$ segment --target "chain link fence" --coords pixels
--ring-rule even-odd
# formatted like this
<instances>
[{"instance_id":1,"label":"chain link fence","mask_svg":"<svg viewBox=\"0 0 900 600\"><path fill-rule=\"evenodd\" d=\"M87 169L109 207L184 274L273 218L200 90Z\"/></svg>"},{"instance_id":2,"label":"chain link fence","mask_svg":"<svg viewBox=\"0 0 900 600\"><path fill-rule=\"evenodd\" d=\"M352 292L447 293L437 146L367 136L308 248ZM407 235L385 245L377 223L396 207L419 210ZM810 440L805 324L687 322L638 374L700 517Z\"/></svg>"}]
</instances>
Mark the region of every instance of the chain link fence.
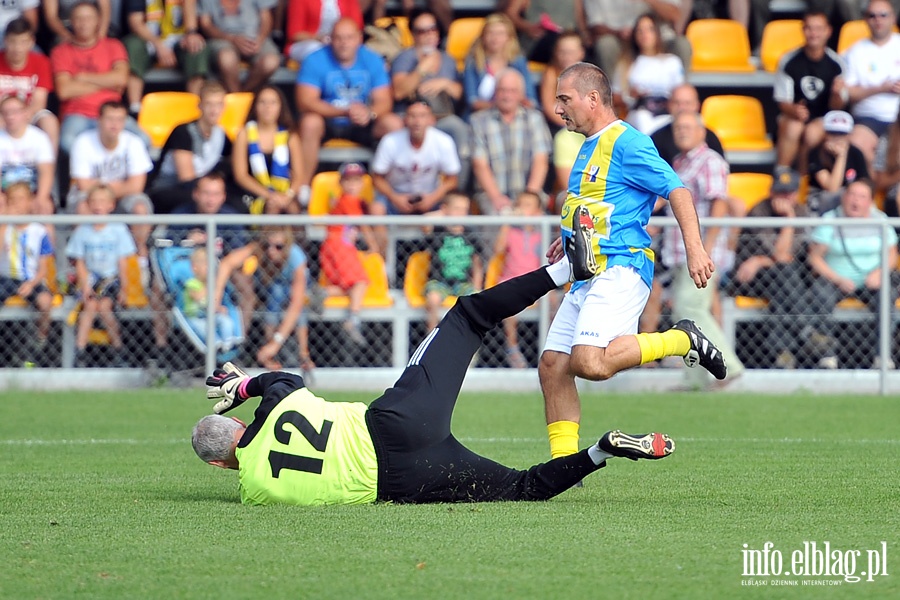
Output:
<instances>
[{"instance_id":1,"label":"chain link fence","mask_svg":"<svg viewBox=\"0 0 900 600\"><path fill-rule=\"evenodd\" d=\"M438 294L438 317L453 302L442 297L465 291L465 283L493 285L504 276L504 255L497 242L503 224L516 229L505 245L521 256L533 255L539 262L558 228L555 218L473 217L463 222L413 217L255 217L251 227L245 217L110 216L107 221L133 223L153 221L156 226L147 262L137 257L126 258L120 293L115 293L114 324L98 315L89 327L79 325L88 315L66 246L76 225L91 222L90 217L53 216L46 220L53 225L54 251L47 287L53 298L46 333L32 301L11 298L0 311L3 343L0 347L0 366L7 368L133 367L160 373L183 371L200 373L226 359L253 366L301 369L356 367L402 367L428 331L428 296ZM730 346L747 369L847 369L892 368L895 357L897 277L890 272L872 275L855 291L819 285L803 256L798 256L796 276L770 282L766 295L752 294L738 279L740 265L718 275L711 312L723 339L715 341ZM515 323L492 331L472 364L477 369L536 368L543 338L562 293L557 293L521 314ZM680 318L671 270L659 269L651 309L659 312L642 322L648 330L662 330ZM859 240L850 232L857 228L879 236L880 261L895 261L889 235L893 222L864 219L837 220L846 239ZM724 228L770 228L792 223L799 235L807 235L821 220L809 219L718 219ZM373 227L387 242L384 254L364 251L367 234L357 226ZM448 282L431 270L430 254L441 252L444 274L456 278ZM228 270L221 308L216 299L216 275ZM437 245L437 238L458 235L466 243ZM6 216L0 222L8 226L28 219ZM650 366L681 368L680 359ZM439 237L423 231L422 225L438 226ZM473 279L467 252L478 259ZM662 219L653 223L667 227L675 221ZM773 296L793 298L791 305ZM208 339L216 339L215 348L207 348Z\"/></svg>"}]
</instances>

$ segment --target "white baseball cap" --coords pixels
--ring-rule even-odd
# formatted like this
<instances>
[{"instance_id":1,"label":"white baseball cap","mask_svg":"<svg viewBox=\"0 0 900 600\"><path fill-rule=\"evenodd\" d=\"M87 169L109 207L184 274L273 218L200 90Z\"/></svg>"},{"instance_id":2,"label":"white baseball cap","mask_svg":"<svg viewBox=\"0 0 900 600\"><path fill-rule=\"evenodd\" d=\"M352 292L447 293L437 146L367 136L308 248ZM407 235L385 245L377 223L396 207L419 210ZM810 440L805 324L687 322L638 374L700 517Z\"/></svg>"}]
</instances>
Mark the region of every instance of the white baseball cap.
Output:
<instances>
[{"instance_id":1,"label":"white baseball cap","mask_svg":"<svg viewBox=\"0 0 900 600\"><path fill-rule=\"evenodd\" d=\"M854 120L852 116L844 111L834 110L824 114L823 124L825 132L831 134L849 134L852 130L854 126Z\"/></svg>"}]
</instances>

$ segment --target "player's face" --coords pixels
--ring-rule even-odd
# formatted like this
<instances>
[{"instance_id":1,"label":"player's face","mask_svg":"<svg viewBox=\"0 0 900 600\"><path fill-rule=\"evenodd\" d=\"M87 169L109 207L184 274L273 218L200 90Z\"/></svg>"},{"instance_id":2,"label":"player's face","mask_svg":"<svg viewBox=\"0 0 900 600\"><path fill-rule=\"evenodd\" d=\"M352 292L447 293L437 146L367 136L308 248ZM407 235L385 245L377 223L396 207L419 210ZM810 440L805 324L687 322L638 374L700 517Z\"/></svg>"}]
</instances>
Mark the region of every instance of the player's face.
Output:
<instances>
[{"instance_id":1,"label":"player's face","mask_svg":"<svg viewBox=\"0 0 900 600\"><path fill-rule=\"evenodd\" d=\"M33 35L26 33L14 34L6 36L5 41L7 61L16 64L23 62L27 59L28 53L33 49L34 43Z\"/></svg>"},{"instance_id":2,"label":"player's face","mask_svg":"<svg viewBox=\"0 0 900 600\"><path fill-rule=\"evenodd\" d=\"M831 35L832 30L828 21L824 16L818 15L813 15L806 18L803 22L803 32L806 42L806 47L812 49L820 49L824 47Z\"/></svg>"},{"instance_id":3,"label":"player's face","mask_svg":"<svg viewBox=\"0 0 900 600\"><path fill-rule=\"evenodd\" d=\"M201 113L203 119L210 125L217 124L220 120L225 107L225 93L208 93L199 101L199 106Z\"/></svg>"},{"instance_id":4,"label":"player's face","mask_svg":"<svg viewBox=\"0 0 900 600\"><path fill-rule=\"evenodd\" d=\"M555 113L563 119L568 130L584 134L589 131L591 112L591 95L582 97L575 88L571 77L559 80L557 89Z\"/></svg>"}]
</instances>

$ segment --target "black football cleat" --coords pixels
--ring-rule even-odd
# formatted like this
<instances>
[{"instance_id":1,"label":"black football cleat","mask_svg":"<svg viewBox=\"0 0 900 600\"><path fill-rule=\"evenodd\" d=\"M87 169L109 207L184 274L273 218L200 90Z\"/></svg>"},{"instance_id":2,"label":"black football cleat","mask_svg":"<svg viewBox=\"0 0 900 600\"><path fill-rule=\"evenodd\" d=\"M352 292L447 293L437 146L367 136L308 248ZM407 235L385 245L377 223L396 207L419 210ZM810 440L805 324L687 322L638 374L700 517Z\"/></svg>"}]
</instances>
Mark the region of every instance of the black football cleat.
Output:
<instances>
[{"instance_id":1,"label":"black football cleat","mask_svg":"<svg viewBox=\"0 0 900 600\"><path fill-rule=\"evenodd\" d=\"M565 251L570 263L570 280L575 281L589 280L597 274L598 265L594 253L593 238L595 231L593 219L587 207L583 205L579 205L574 212L572 220L572 237L566 240Z\"/></svg>"},{"instance_id":2,"label":"black football cleat","mask_svg":"<svg viewBox=\"0 0 900 600\"><path fill-rule=\"evenodd\" d=\"M718 380L724 380L726 376L726 366L722 352L705 336L694 322L688 319L683 319L675 323L672 328L685 332L690 339L691 349L683 358L686 366L693 368L698 364L706 369Z\"/></svg>"},{"instance_id":3,"label":"black football cleat","mask_svg":"<svg viewBox=\"0 0 900 600\"><path fill-rule=\"evenodd\" d=\"M648 459L654 460L664 458L675 451L675 442L668 435L660 433L638 434L633 435L624 433L619 430L614 430L604 434L598 442L599 449L616 457L623 457L631 460Z\"/></svg>"}]
</instances>

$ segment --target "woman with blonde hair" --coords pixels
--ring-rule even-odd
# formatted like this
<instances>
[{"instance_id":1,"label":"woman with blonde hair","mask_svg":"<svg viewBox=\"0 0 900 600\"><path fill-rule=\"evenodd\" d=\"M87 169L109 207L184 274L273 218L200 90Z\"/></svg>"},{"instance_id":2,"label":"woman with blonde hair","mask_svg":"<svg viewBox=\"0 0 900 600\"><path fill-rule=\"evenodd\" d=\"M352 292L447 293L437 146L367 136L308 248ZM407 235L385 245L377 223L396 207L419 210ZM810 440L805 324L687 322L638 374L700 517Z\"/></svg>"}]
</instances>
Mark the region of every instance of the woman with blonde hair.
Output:
<instances>
[{"instance_id":1,"label":"woman with blonde hair","mask_svg":"<svg viewBox=\"0 0 900 600\"><path fill-rule=\"evenodd\" d=\"M233 271L244 267L248 260L256 263L253 278L255 297L252 302L241 302L242 311L249 309L250 314L243 314L245 327L250 327L253 307L259 302L265 307L264 322L264 343L257 353L257 361L261 367L279 370L282 364L276 360L282 347L292 333L296 335L299 348L299 368L308 374L315 366L310 357L308 343L308 326L304 308L308 296L309 276L307 256L295 242L290 226L266 226L260 229L259 239L232 251L221 260L217 274L215 296L215 307L221 306L227 284Z\"/></svg>"},{"instance_id":2,"label":"woman with blonde hair","mask_svg":"<svg viewBox=\"0 0 900 600\"><path fill-rule=\"evenodd\" d=\"M495 13L486 17L482 33L473 45L466 60L463 76L464 91L468 110L472 112L491 107L496 85L496 76L507 68L512 68L520 72L525 79L527 101L532 107L537 105L535 86L528 68L527 60L521 53L515 28L511 20L505 14Z\"/></svg>"},{"instance_id":3,"label":"woman with blonde hair","mask_svg":"<svg viewBox=\"0 0 900 600\"><path fill-rule=\"evenodd\" d=\"M638 17L632 30L630 48L620 61L612 81L612 88L617 105L627 109L626 121L643 133L650 134L663 124L663 120L659 118L668 114L668 99L673 89L685 81L684 67L680 58L673 54L666 53L660 29L660 21L655 15L647 13Z\"/></svg>"}]
</instances>

